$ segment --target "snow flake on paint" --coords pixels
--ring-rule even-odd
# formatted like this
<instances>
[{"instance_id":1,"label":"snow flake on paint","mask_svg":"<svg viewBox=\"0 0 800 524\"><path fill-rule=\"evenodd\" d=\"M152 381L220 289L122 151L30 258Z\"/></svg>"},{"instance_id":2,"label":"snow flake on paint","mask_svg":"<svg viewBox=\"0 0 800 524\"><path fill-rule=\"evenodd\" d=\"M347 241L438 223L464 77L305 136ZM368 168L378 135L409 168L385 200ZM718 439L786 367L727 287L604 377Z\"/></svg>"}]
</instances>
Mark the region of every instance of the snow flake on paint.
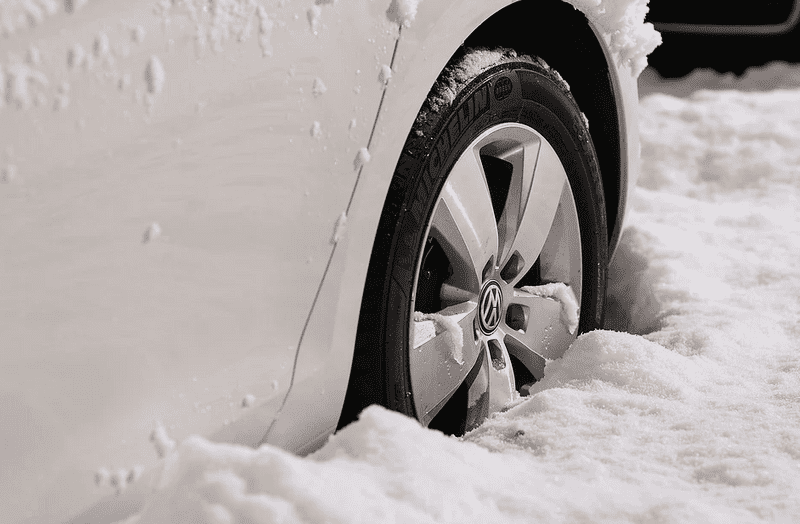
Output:
<instances>
[{"instance_id":1,"label":"snow flake on paint","mask_svg":"<svg viewBox=\"0 0 800 524\"><path fill-rule=\"evenodd\" d=\"M142 242L147 243L152 241L161 236L162 230L159 224L154 222L148 226L144 233Z\"/></svg>"},{"instance_id":2,"label":"snow flake on paint","mask_svg":"<svg viewBox=\"0 0 800 524\"><path fill-rule=\"evenodd\" d=\"M17 178L17 169L16 165L12 164L7 164L0 169L0 182L5 183L10 183L14 182Z\"/></svg>"},{"instance_id":3,"label":"snow flake on paint","mask_svg":"<svg viewBox=\"0 0 800 524\"><path fill-rule=\"evenodd\" d=\"M26 61L31 65L35 66L41 64L41 53L37 46L31 46L28 50L26 57Z\"/></svg>"},{"instance_id":4,"label":"snow flake on paint","mask_svg":"<svg viewBox=\"0 0 800 524\"><path fill-rule=\"evenodd\" d=\"M118 90L123 91L127 89L131 84L132 79L130 73L125 73L120 76L117 82L117 86Z\"/></svg>"},{"instance_id":5,"label":"snow flake on paint","mask_svg":"<svg viewBox=\"0 0 800 524\"><path fill-rule=\"evenodd\" d=\"M318 32L321 21L321 17L322 11L318 5L314 5L308 9L306 14L310 29L315 36Z\"/></svg>"},{"instance_id":6,"label":"snow flake on paint","mask_svg":"<svg viewBox=\"0 0 800 524\"><path fill-rule=\"evenodd\" d=\"M241 404L242 408L247 408L252 407L255 403L255 396L252 394L248 394L243 397Z\"/></svg>"},{"instance_id":7,"label":"snow flake on paint","mask_svg":"<svg viewBox=\"0 0 800 524\"><path fill-rule=\"evenodd\" d=\"M82 66L84 63L86 58L86 54L85 50L81 44L77 43L67 52L67 63L70 69L75 69Z\"/></svg>"},{"instance_id":8,"label":"snow flake on paint","mask_svg":"<svg viewBox=\"0 0 800 524\"><path fill-rule=\"evenodd\" d=\"M310 131L310 135L315 139L320 139L322 135L322 130L321 125L318 121L314 121L311 127Z\"/></svg>"},{"instance_id":9,"label":"snow flake on paint","mask_svg":"<svg viewBox=\"0 0 800 524\"><path fill-rule=\"evenodd\" d=\"M262 51L262 56L265 57L272 56L273 52L273 48L271 42L271 37L274 26L274 22L270 19L266 10L263 6L258 6L257 12L259 20L259 45Z\"/></svg>"},{"instance_id":10,"label":"snow flake on paint","mask_svg":"<svg viewBox=\"0 0 800 524\"><path fill-rule=\"evenodd\" d=\"M93 45L93 49L94 55L98 58L102 58L107 56L110 52L110 44L109 39L106 33L101 32L96 37Z\"/></svg>"},{"instance_id":11,"label":"snow flake on paint","mask_svg":"<svg viewBox=\"0 0 800 524\"><path fill-rule=\"evenodd\" d=\"M359 150L354 160L354 170L357 171L359 170L366 164L371 160L371 155L366 147L359 148Z\"/></svg>"},{"instance_id":12,"label":"snow flake on paint","mask_svg":"<svg viewBox=\"0 0 800 524\"><path fill-rule=\"evenodd\" d=\"M55 0L5 0L0 6L0 35L7 37L12 35L18 30L22 30L35 27L41 24L46 18L55 14L59 11L59 2Z\"/></svg>"},{"instance_id":13,"label":"snow flake on paint","mask_svg":"<svg viewBox=\"0 0 800 524\"><path fill-rule=\"evenodd\" d=\"M347 216L345 211L342 211L337 219L335 224L333 233L330 240L330 244L334 245L338 243L343 237L346 231L347 221Z\"/></svg>"},{"instance_id":14,"label":"snow flake on paint","mask_svg":"<svg viewBox=\"0 0 800 524\"><path fill-rule=\"evenodd\" d=\"M382 85L386 85L392 77L392 71L389 65L383 64L380 69L378 80Z\"/></svg>"},{"instance_id":15,"label":"snow flake on paint","mask_svg":"<svg viewBox=\"0 0 800 524\"><path fill-rule=\"evenodd\" d=\"M146 35L146 31L143 26L138 25L131 30L131 40L136 43L142 43Z\"/></svg>"},{"instance_id":16,"label":"snow flake on paint","mask_svg":"<svg viewBox=\"0 0 800 524\"><path fill-rule=\"evenodd\" d=\"M88 0L64 0L65 10L68 13L72 13L81 9L88 3Z\"/></svg>"},{"instance_id":17,"label":"snow flake on paint","mask_svg":"<svg viewBox=\"0 0 800 524\"><path fill-rule=\"evenodd\" d=\"M321 79L317 77L314 80L312 86L312 93L314 97L318 97L322 95L327 91L327 87Z\"/></svg>"},{"instance_id":18,"label":"snow flake on paint","mask_svg":"<svg viewBox=\"0 0 800 524\"><path fill-rule=\"evenodd\" d=\"M119 494L140 478L144 470L143 466L136 466L132 468L119 468L111 470L104 466L97 469L94 475L95 484L99 487L111 487Z\"/></svg>"},{"instance_id":19,"label":"snow flake on paint","mask_svg":"<svg viewBox=\"0 0 800 524\"><path fill-rule=\"evenodd\" d=\"M69 96L70 88L70 84L67 82L62 82L58 89L58 92L54 99L53 108L54 111L59 111L65 109L69 106L70 100Z\"/></svg>"},{"instance_id":20,"label":"snow flake on paint","mask_svg":"<svg viewBox=\"0 0 800 524\"><path fill-rule=\"evenodd\" d=\"M174 450L176 446L176 442L168 436L167 431L159 421L150 436L150 440L153 444L159 458L164 458Z\"/></svg>"},{"instance_id":21,"label":"snow flake on paint","mask_svg":"<svg viewBox=\"0 0 800 524\"><path fill-rule=\"evenodd\" d=\"M165 78L165 74L162 62L160 60L157 56L152 55L145 69L144 76L147 85L147 89L150 94L155 95L160 94L163 89Z\"/></svg>"},{"instance_id":22,"label":"snow flake on paint","mask_svg":"<svg viewBox=\"0 0 800 524\"><path fill-rule=\"evenodd\" d=\"M7 77L5 98L8 103L23 109L29 108L36 98L37 94L37 89L46 87L49 83L47 78L42 72L35 69L24 63L17 63L7 67L6 73Z\"/></svg>"}]
</instances>

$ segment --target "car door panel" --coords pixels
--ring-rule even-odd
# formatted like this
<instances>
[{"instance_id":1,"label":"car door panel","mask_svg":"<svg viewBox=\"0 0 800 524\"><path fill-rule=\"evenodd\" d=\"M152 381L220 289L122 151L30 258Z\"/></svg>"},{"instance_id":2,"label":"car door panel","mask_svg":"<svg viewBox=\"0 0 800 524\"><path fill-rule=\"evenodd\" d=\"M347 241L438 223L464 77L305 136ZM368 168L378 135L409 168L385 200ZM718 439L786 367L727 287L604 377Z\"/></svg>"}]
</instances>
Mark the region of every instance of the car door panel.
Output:
<instances>
[{"instance_id":1,"label":"car door panel","mask_svg":"<svg viewBox=\"0 0 800 524\"><path fill-rule=\"evenodd\" d=\"M254 445L260 441L289 387L297 344L328 259L335 221L347 204L356 176L352 159L367 141L380 99L378 73L396 35L383 10L366 1L316 6L303 2L231 2L122 3L98 0L66 14L63 10L16 28L0 42L7 85L0 121L0 277L0 416L4 417L0 506L6 522L64 520L116 489L107 478L95 484L95 470L137 471L158 459L149 434L160 422L173 441L193 433Z\"/></svg>"}]
</instances>

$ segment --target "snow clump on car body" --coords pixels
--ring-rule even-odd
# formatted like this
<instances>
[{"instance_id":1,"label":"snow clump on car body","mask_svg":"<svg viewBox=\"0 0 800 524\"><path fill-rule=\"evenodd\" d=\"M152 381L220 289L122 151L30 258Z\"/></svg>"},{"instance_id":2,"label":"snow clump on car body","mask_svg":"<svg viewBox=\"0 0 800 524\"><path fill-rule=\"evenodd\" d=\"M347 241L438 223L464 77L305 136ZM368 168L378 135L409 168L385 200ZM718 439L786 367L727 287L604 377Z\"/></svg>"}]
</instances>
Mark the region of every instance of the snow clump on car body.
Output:
<instances>
[{"instance_id":1,"label":"snow clump on car body","mask_svg":"<svg viewBox=\"0 0 800 524\"><path fill-rule=\"evenodd\" d=\"M409 27L416 17L418 6L421 0L393 0L386 12L387 17L390 21L406 27Z\"/></svg>"}]
</instances>

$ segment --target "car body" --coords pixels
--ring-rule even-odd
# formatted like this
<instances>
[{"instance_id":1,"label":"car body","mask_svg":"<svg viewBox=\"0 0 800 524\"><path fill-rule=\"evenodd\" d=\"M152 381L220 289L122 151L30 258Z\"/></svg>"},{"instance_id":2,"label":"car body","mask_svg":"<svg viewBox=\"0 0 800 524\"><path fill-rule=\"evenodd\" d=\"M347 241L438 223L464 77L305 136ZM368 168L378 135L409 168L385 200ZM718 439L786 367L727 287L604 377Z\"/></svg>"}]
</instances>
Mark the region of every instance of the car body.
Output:
<instances>
[{"instance_id":1,"label":"car body","mask_svg":"<svg viewBox=\"0 0 800 524\"><path fill-rule=\"evenodd\" d=\"M647 18L662 35L663 43L650 57L650 63L664 76L671 77L682 76L697 67L714 68L721 72L733 72L740 75L748 67L763 65L770 61L784 61L795 62L800 60L800 0L768 0L757 4L723 2L715 0L707 0L702 3L683 1L652 0Z\"/></svg>"},{"instance_id":2,"label":"car body","mask_svg":"<svg viewBox=\"0 0 800 524\"><path fill-rule=\"evenodd\" d=\"M115 522L135 510L150 467L176 442L191 434L252 446L267 442L301 454L317 449L336 428L347 386L366 272L381 211L406 135L435 80L459 46L511 47L540 56L562 74L590 123L605 186L611 248L619 239L627 196L637 177L636 83L629 66L614 60L606 39L576 10L560 1L526 2L464 0L420 3L412 24L386 16L390 1L312 2L289 0L259 8L255 1L185 2L66 2L67 12L53 2L9 4L1 13L5 108L0 113L0 410L1 420L0 512L3 522ZM562 27L560 37L527 35L524 24L534 14Z\"/></svg>"}]
</instances>

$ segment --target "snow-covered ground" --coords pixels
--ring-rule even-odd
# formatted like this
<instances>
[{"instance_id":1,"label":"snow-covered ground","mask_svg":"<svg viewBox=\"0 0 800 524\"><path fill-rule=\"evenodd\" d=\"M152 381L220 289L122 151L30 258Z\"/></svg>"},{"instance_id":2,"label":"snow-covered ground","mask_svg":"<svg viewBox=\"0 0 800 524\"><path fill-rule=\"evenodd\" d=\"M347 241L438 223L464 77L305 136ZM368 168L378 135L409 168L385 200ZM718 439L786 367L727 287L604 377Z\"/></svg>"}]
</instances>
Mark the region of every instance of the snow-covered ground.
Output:
<instances>
[{"instance_id":1,"label":"snow-covered ground","mask_svg":"<svg viewBox=\"0 0 800 524\"><path fill-rule=\"evenodd\" d=\"M303 459L266 445L257 450L211 443L198 437L185 439L164 461L160 485L135 523L321 522L800 522L800 264L800 68L772 65L739 80L701 72L684 81L662 82L649 69L643 74L640 108L643 172L630 208L629 222L612 266L607 330L581 335L561 360L549 362L544 377L527 397L461 439L446 437L397 414L372 406L317 453ZM685 96L700 84L717 90L700 90L683 99L657 93L664 90ZM774 85L790 89L763 92Z\"/></svg>"}]
</instances>

